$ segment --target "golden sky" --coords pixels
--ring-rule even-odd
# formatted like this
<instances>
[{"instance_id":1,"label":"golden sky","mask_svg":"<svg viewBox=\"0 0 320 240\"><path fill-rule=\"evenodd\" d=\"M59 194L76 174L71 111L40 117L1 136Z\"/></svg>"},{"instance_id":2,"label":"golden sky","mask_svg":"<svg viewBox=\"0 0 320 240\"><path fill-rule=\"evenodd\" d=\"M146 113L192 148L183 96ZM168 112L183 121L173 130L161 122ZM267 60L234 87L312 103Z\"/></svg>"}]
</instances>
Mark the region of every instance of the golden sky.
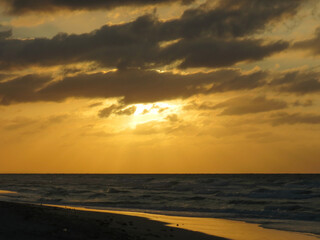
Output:
<instances>
[{"instance_id":1,"label":"golden sky","mask_svg":"<svg viewBox=\"0 0 320 240\"><path fill-rule=\"evenodd\" d=\"M47 0L0 0L0 173L295 173L320 173L320 161L320 3L316 0L240 0L158 0L91 1Z\"/></svg>"}]
</instances>

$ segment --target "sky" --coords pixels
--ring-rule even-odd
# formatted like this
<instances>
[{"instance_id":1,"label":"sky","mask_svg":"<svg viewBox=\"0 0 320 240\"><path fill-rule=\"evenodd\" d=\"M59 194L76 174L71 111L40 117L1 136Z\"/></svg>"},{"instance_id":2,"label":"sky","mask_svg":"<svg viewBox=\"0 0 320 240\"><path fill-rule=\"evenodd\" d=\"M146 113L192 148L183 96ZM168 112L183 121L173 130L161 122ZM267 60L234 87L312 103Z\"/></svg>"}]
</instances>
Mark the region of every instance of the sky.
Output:
<instances>
[{"instance_id":1,"label":"sky","mask_svg":"<svg viewBox=\"0 0 320 240\"><path fill-rule=\"evenodd\" d=\"M320 173L320 2L316 0L239 0L122 0L90 0L0 0L0 173Z\"/></svg>"}]
</instances>

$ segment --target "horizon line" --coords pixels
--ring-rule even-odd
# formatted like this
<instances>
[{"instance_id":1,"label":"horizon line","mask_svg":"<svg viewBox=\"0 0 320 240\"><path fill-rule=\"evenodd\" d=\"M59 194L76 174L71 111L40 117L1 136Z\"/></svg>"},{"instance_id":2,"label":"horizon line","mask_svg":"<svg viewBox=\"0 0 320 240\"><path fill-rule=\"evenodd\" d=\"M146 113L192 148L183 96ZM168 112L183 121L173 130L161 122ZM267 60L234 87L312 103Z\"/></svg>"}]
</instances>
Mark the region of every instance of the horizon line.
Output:
<instances>
[{"instance_id":1,"label":"horizon line","mask_svg":"<svg viewBox=\"0 0 320 240\"><path fill-rule=\"evenodd\" d=\"M10 172L8 173L0 173L0 175L19 175L17 174L23 175L21 174L28 175L33 175L31 174L38 175L89 175L281 175L279 174L285 175L283 174L292 175L307 175L305 174L311 175L315 175L320 174L320 172L314 172L309 173L301 172L284 172L274 173L270 172L262 173L258 172L238 173L190 173L81 173L67 172L47 173L43 173L39 172L29 173Z\"/></svg>"}]
</instances>

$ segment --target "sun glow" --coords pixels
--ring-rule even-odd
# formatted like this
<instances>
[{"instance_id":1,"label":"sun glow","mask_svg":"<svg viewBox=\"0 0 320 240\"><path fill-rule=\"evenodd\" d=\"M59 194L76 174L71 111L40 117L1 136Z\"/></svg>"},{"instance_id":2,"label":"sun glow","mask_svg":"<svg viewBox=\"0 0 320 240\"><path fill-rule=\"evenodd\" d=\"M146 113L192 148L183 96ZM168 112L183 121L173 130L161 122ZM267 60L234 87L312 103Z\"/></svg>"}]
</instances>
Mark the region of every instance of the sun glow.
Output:
<instances>
[{"instance_id":1,"label":"sun glow","mask_svg":"<svg viewBox=\"0 0 320 240\"><path fill-rule=\"evenodd\" d=\"M158 115L166 111L176 111L177 106L176 105L160 102L153 104L135 104L136 110L134 114L134 116L147 115Z\"/></svg>"},{"instance_id":2,"label":"sun glow","mask_svg":"<svg viewBox=\"0 0 320 240\"><path fill-rule=\"evenodd\" d=\"M136 108L136 112L135 110L134 116L142 115L143 114L150 111L153 105L154 104L145 104L147 105L141 104L138 104L134 105Z\"/></svg>"},{"instance_id":3,"label":"sun glow","mask_svg":"<svg viewBox=\"0 0 320 240\"><path fill-rule=\"evenodd\" d=\"M177 113L179 110L179 106L175 104L171 104L163 102L156 102L158 103L150 104L135 104L136 110L133 115L132 114L131 121L132 127L136 127L136 125L142 124L151 121L162 121L164 117L168 115L168 114Z\"/></svg>"}]
</instances>

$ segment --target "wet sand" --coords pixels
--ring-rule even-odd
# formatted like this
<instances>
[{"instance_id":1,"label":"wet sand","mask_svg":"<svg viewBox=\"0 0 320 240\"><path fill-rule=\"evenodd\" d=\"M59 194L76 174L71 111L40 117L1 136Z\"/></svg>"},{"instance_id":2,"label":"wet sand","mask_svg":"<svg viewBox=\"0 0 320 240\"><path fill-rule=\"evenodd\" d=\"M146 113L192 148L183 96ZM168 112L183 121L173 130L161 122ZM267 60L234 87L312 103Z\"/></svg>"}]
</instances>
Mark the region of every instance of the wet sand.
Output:
<instances>
[{"instance_id":1,"label":"wet sand","mask_svg":"<svg viewBox=\"0 0 320 240\"><path fill-rule=\"evenodd\" d=\"M229 239L240 240L309 240L320 240L319 236L317 236L310 234L280 230L263 228L259 224L247 223L246 222L214 218L208 218L190 217L170 216L135 212L107 211L111 213L124 214L134 216L141 216L153 220L165 222L169 223L168 226L190 230L205 233L211 235L215 235Z\"/></svg>"},{"instance_id":2,"label":"wet sand","mask_svg":"<svg viewBox=\"0 0 320 240\"><path fill-rule=\"evenodd\" d=\"M127 240L167 239L196 240L200 239L209 240L223 240L223 238L212 236L206 234L168 226L162 222L150 220L146 218L112 213L88 211L83 211L65 208L6 202L0 202L0 240L51 240L55 239L64 240L100 239L109 240Z\"/></svg>"},{"instance_id":3,"label":"wet sand","mask_svg":"<svg viewBox=\"0 0 320 240\"><path fill-rule=\"evenodd\" d=\"M16 192L12 191L4 190L0 190L0 194L18 194Z\"/></svg>"}]
</instances>

